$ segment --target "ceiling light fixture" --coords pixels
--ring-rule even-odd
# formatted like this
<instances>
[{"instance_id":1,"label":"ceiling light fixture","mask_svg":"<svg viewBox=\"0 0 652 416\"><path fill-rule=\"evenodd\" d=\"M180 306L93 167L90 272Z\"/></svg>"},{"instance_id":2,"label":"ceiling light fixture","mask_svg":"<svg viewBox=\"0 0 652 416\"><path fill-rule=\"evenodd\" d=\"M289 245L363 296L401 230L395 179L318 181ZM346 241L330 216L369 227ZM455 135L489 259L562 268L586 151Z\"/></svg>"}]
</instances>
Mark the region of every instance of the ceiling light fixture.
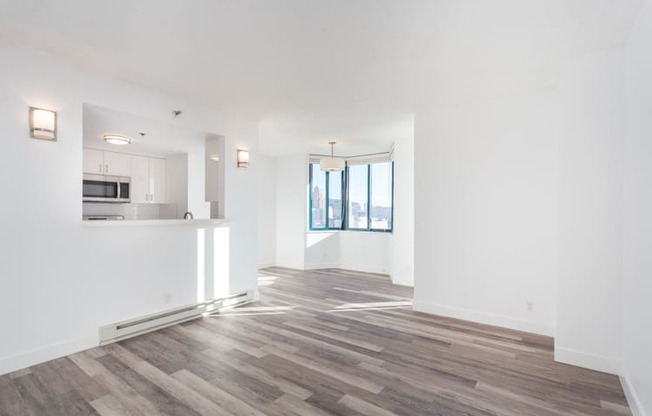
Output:
<instances>
[{"instance_id":1,"label":"ceiling light fixture","mask_svg":"<svg viewBox=\"0 0 652 416\"><path fill-rule=\"evenodd\" d=\"M114 134L104 134L102 137L105 142L116 145L126 145L131 143L132 139L128 137L120 135Z\"/></svg>"},{"instance_id":2,"label":"ceiling light fixture","mask_svg":"<svg viewBox=\"0 0 652 416\"><path fill-rule=\"evenodd\" d=\"M338 157L334 157L334 152L333 148L336 143L335 141L330 141L329 143L331 147L331 157L324 157L320 159L320 170L328 172L337 172L341 171L345 168L346 162L345 164L345 159Z\"/></svg>"}]
</instances>

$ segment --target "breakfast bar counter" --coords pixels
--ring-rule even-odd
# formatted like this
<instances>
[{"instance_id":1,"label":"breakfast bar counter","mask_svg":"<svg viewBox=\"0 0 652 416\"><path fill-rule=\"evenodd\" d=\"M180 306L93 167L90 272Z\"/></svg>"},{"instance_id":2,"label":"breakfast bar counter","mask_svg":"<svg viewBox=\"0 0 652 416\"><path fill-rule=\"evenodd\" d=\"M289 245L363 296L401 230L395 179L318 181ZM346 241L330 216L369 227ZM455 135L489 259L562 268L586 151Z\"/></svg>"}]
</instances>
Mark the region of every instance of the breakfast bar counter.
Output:
<instances>
[{"instance_id":1,"label":"breakfast bar counter","mask_svg":"<svg viewBox=\"0 0 652 416\"><path fill-rule=\"evenodd\" d=\"M202 228L203 227L213 227L222 226L228 224L228 221L224 219L159 219L157 220L91 220L83 221L82 224L85 227L121 227L144 226L181 226Z\"/></svg>"}]
</instances>

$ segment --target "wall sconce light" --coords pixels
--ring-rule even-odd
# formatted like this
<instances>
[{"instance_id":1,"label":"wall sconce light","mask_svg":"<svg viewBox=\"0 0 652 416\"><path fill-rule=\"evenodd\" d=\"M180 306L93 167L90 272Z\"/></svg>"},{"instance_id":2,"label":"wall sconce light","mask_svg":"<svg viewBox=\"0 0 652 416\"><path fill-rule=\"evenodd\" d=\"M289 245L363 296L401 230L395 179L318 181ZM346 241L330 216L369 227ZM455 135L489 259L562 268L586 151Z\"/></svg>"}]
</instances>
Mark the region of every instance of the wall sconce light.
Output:
<instances>
[{"instance_id":1,"label":"wall sconce light","mask_svg":"<svg viewBox=\"0 0 652 416\"><path fill-rule=\"evenodd\" d=\"M56 117L56 112L39 108L31 107L29 108L30 130L30 137L32 138L53 141L57 141L56 130L56 126L57 122Z\"/></svg>"},{"instance_id":2,"label":"wall sconce light","mask_svg":"<svg viewBox=\"0 0 652 416\"><path fill-rule=\"evenodd\" d=\"M237 167L240 168L247 169L249 164L249 152L246 150L242 149L238 149L237 152Z\"/></svg>"},{"instance_id":3,"label":"wall sconce light","mask_svg":"<svg viewBox=\"0 0 652 416\"><path fill-rule=\"evenodd\" d=\"M219 154L210 154L209 157L209 159L215 162L219 162L220 158Z\"/></svg>"}]
</instances>

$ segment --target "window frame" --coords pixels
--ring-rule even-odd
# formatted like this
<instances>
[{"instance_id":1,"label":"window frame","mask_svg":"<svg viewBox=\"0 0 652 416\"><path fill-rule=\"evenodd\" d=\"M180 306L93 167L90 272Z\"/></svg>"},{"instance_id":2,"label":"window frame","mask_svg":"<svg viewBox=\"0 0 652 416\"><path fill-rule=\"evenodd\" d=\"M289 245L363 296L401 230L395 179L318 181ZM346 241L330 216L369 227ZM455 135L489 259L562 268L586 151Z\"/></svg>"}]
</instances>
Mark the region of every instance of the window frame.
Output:
<instances>
[{"instance_id":1,"label":"window frame","mask_svg":"<svg viewBox=\"0 0 652 416\"><path fill-rule=\"evenodd\" d=\"M392 233L394 226L394 162L395 161L391 160L390 170L391 178L391 194L390 198L391 204L391 211L390 216L391 228L387 229L372 229L371 226L371 165L373 164L368 164L368 190L368 220L369 232L373 232Z\"/></svg>"},{"instance_id":2,"label":"window frame","mask_svg":"<svg viewBox=\"0 0 652 416\"><path fill-rule=\"evenodd\" d=\"M313 166L318 164L309 163L309 188L308 199L309 203L308 208L309 231L324 231L341 230L341 228L331 228L329 222L329 209L330 187L330 172L325 172L325 204L324 211L325 209L324 221L325 227L313 227L313 200L312 196L313 182Z\"/></svg>"},{"instance_id":3,"label":"window frame","mask_svg":"<svg viewBox=\"0 0 652 416\"><path fill-rule=\"evenodd\" d=\"M308 164L309 174L308 215L308 230L318 232L346 231L384 233L393 233L394 225L394 191L395 177L394 179L395 168L394 161L388 161L391 165L391 215L390 213L391 228L383 229L371 229L371 195L372 191L371 184L371 163L364 164L367 168L367 201L366 205L367 217L367 228L349 228L349 221L348 208L350 187L349 184L350 178L348 164L342 172L345 178L342 184L342 197L346 192L346 200L347 206L344 208L346 212L345 218L342 218L342 226L339 228L332 228L329 223L330 219L328 214L329 210L330 194L330 172L325 172L325 212L325 227L313 227L313 200L312 196L313 182L313 166L320 164L311 162Z\"/></svg>"},{"instance_id":4,"label":"window frame","mask_svg":"<svg viewBox=\"0 0 652 416\"><path fill-rule=\"evenodd\" d=\"M357 165L360 166L366 166L367 170L366 187L367 185L366 200L366 214L367 221L366 228L357 228L351 227L349 222L350 220L349 209L348 205L346 208L347 212L346 221L346 230L355 231L374 231L370 229L370 211L369 207L370 197L370 186L371 182L370 173L370 163L365 165ZM350 176L349 172L350 166L347 165L345 168L347 172L347 184L346 188L347 196L347 204L350 203Z\"/></svg>"}]
</instances>

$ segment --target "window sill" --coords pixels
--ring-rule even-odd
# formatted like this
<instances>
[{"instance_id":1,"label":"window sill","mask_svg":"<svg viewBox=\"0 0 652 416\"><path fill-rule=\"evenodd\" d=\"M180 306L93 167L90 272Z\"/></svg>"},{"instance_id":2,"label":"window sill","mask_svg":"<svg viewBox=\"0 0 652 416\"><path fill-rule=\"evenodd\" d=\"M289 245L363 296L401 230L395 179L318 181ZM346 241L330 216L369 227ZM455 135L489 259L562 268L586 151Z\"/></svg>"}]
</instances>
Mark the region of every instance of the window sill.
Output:
<instances>
[{"instance_id":1,"label":"window sill","mask_svg":"<svg viewBox=\"0 0 652 416\"><path fill-rule=\"evenodd\" d=\"M307 230L307 234L314 234L335 233L339 233L343 232L345 233L349 232L356 233L360 233L383 234L393 234L393 230L375 230L353 229L347 229L343 230L333 229L311 229Z\"/></svg>"}]
</instances>

